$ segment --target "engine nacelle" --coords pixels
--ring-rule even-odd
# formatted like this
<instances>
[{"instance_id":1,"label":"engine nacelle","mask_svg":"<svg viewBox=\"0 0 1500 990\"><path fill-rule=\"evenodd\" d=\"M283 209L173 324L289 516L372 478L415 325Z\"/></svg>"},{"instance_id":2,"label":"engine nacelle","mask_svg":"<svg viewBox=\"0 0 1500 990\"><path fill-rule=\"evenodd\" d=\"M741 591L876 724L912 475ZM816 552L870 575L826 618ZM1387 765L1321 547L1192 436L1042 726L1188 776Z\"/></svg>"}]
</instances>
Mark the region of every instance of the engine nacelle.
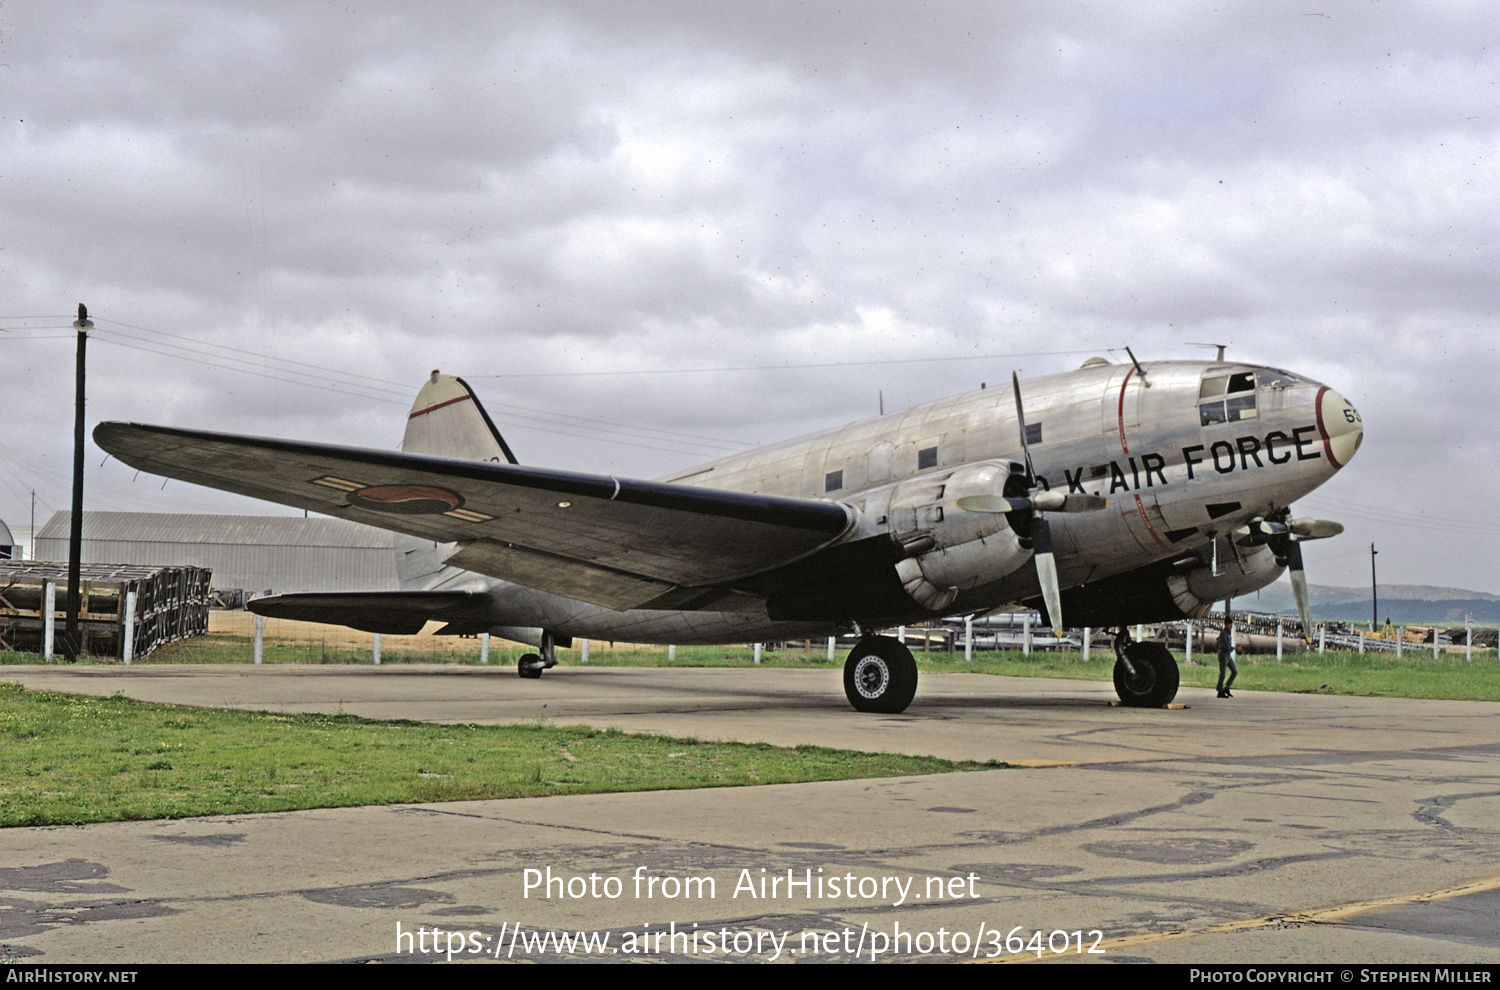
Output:
<instances>
[{"instance_id":1,"label":"engine nacelle","mask_svg":"<svg viewBox=\"0 0 1500 990\"><path fill-rule=\"evenodd\" d=\"M1219 573L1215 574L1211 564L1201 564L1183 572L1171 574L1167 579L1167 588L1175 603L1186 618L1200 618L1208 614L1212 604L1256 591L1274 582L1285 569L1268 547L1260 547L1248 553L1241 549L1237 560L1231 553L1226 540L1219 540Z\"/></svg>"},{"instance_id":2,"label":"engine nacelle","mask_svg":"<svg viewBox=\"0 0 1500 990\"><path fill-rule=\"evenodd\" d=\"M1013 469L1010 461L987 461L959 468L943 478L923 477L898 486L891 499L892 535L914 554L895 567L906 591L921 607L939 612L963 591L1004 578L1024 565L1033 551L1022 546L1005 513L964 511L957 506L958 499L973 495L1001 495Z\"/></svg>"}]
</instances>

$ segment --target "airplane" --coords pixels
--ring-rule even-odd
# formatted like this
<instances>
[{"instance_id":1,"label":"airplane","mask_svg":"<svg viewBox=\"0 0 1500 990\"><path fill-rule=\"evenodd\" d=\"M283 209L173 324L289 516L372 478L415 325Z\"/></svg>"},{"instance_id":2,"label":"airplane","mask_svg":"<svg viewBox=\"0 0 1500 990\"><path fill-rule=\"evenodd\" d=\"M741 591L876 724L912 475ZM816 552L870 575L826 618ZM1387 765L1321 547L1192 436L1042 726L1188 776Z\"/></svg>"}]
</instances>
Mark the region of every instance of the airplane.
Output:
<instances>
[{"instance_id":1,"label":"airplane","mask_svg":"<svg viewBox=\"0 0 1500 990\"><path fill-rule=\"evenodd\" d=\"M1161 643L1131 640L1129 626L1204 616L1211 605L1268 585L1290 566L1305 637L1311 631L1300 542L1341 533L1336 522L1292 517L1290 507L1347 465L1364 437L1355 407L1331 387L1282 369L1228 361L1136 361L1090 359L1076 370L968 393L730 456L649 481L520 465L472 389L460 378L433 371L413 403L399 452L117 422L102 422L92 434L100 447L136 469L403 533L397 545L402 591L277 594L249 603L258 614L345 625L370 632L410 635L437 619L444 635L492 634L537 647L517 663L522 678L539 678L575 637L658 644L740 643L857 634L843 671L846 698L859 712L902 713L917 692L917 664L904 644L875 630L1021 605L1042 609L1052 627L1114 628L1114 686L1124 705L1158 707L1172 702L1179 684L1177 662Z\"/></svg>"}]
</instances>

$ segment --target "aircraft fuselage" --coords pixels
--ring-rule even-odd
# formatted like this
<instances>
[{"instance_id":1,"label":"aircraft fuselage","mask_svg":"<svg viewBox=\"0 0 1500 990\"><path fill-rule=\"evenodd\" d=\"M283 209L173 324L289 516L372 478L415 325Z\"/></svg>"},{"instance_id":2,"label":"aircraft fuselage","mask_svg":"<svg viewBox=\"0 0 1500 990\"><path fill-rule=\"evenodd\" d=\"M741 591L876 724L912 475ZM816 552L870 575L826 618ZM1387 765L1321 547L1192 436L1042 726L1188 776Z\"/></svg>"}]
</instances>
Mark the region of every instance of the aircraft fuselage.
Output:
<instances>
[{"instance_id":1,"label":"aircraft fuselage","mask_svg":"<svg viewBox=\"0 0 1500 990\"><path fill-rule=\"evenodd\" d=\"M1038 600L1040 590L1028 540L1006 516L965 510L956 504L965 495L1011 493L1013 466L1023 456L1012 390L993 387L737 454L658 479L673 484L838 501L854 509L852 526L832 547L793 568L732 582L743 593L730 611L613 610L441 565L453 548L414 541L403 547L403 588L478 590L489 600L490 627L506 635L544 627L557 636L687 644L819 636L850 628L984 612L1009 603ZM1327 386L1275 369L1229 362L1157 362L1143 365L1090 363L1079 370L1025 381L1021 386L1028 445L1040 486L1054 491L1094 494L1109 500L1103 511L1048 514L1066 622L1073 626L1157 620L1201 613L1209 602L1263 587L1283 570L1265 547L1236 547L1228 537L1247 524L1283 509L1333 476L1354 455L1363 427L1353 406Z\"/></svg>"}]
</instances>

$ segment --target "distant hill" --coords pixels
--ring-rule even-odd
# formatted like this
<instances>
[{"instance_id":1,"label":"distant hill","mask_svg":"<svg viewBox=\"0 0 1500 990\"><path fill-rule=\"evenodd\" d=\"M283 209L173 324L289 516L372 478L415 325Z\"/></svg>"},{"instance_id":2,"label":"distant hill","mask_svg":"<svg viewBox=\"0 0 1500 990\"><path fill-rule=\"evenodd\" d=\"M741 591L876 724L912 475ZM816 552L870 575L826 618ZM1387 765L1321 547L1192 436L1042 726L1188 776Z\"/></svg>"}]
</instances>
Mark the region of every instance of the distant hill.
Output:
<instances>
[{"instance_id":1,"label":"distant hill","mask_svg":"<svg viewBox=\"0 0 1500 990\"><path fill-rule=\"evenodd\" d=\"M1465 615L1471 614L1475 623L1491 625L1500 624L1500 595L1450 587L1411 585L1380 585L1379 589L1379 618L1383 623L1387 618L1396 623L1436 623L1448 625L1462 625ZM1309 602L1314 618L1344 621L1368 621L1371 616L1371 597L1369 588L1309 585ZM1236 599L1234 605L1238 609L1279 613L1295 613L1296 607L1290 583L1279 581L1255 594Z\"/></svg>"}]
</instances>

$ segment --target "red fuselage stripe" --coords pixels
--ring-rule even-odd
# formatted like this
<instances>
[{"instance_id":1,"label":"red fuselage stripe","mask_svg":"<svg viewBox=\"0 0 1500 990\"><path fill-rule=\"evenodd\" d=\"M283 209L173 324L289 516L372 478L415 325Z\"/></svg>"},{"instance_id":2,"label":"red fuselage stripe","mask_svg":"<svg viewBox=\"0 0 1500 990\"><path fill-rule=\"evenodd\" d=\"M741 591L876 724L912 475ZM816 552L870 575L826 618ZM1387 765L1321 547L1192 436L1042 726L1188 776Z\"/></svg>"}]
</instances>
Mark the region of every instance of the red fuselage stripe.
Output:
<instances>
[{"instance_id":1,"label":"red fuselage stripe","mask_svg":"<svg viewBox=\"0 0 1500 990\"><path fill-rule=\"evenodd\" d=\"M426 414L454 403L469 400L473 396L465 395L436 404L423 409L414 411L409 415L409 419Z\"/></svg>"},{"instance_id":2,"label":"red fuselage stripe","mask_svg":"<svg viewBox=\"0 0 1500 990\"><path fill-rule=\"evenodd\" d=\"M1323 416L1322 401L1325 394L1330 391L1329 387L1325 386L1318 391L1314 402L1317 427L1322 438L1326 455L1330 463L1340 469L1343 465L1334 455L1331 444L1331 439L1325 425Z\"/></svg>"}]
</instances>

